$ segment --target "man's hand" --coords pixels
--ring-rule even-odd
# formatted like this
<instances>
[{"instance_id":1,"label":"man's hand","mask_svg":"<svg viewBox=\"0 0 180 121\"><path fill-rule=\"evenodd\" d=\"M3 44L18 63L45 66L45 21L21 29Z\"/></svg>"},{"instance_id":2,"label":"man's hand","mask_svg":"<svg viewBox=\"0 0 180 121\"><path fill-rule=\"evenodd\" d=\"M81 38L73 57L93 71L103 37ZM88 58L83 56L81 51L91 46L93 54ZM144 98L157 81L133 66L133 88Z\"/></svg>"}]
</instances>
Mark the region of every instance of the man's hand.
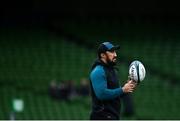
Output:
<instances>
[{"instance_id":1,"label":"man's hand","mask_svg":"<svg viewBox=\"0 0 180 121\"><path fill-rule=\"evenodd\" d=\"M128 81L122 88L123 92L125 93L129 93L133 92L137 84L136 82L132 80L128 80Z\"/></svg>"}]
</instances>

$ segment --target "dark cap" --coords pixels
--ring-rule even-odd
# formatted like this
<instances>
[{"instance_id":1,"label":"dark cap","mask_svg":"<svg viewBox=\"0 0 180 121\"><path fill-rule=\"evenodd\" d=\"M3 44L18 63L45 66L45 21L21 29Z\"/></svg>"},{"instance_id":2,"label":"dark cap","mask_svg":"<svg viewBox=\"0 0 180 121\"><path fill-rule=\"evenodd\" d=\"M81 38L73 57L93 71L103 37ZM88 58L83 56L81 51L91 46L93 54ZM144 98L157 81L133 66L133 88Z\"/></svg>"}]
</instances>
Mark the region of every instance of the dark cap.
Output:
<instances>
[{"instance_id":1,"label":"dark cap","mask_svg":"<svg viewBox=\"0 0 180 121\"><path fill-rule=\"evenodd\" d=\"M99 58L101 53L105 53L107 51L111 51L120 49L120 46L118 45L114 46L112 43L108 42L104 42L100 44L98 48L98 57L99 55Z\"/></svg>"}]
</instances>

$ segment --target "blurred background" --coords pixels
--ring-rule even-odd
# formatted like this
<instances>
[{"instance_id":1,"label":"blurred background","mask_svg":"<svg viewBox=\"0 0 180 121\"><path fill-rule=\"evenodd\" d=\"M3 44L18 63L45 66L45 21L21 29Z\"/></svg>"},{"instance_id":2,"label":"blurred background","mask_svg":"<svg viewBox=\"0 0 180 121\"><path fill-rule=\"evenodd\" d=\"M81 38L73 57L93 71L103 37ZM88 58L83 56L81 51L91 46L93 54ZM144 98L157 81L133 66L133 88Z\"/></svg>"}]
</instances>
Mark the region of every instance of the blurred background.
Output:
<instances>
[{"instance_id":1,"label":"blurred background","mask_svg":"<svg viewBox=\"0 0 180 121\"><path fill-rule=\"evenodd\" d=\"M88 120L91 109L91 99L89 95L89 73L91 65L96 57L96 50L100 42L109 41L115 44L119 44L122 48L118 51L119 63L118 65L119 71L120 84L123 85L127 79L128 73L128 65L134 60L140 60L146 68L147 73L144 81L139 85L134 93L122 99L122 119L180 119L180 93L180 70L179 66L180 58L180 35L179 12L177 4L169 1L161 3L150 1L107 1L84 1L80 0L76 1L38 0L35 1L27 0L25 1L5 1L0 5L2 13L0 21L0 115L0 119L8 120L9 119L29 119L44 120L57 119L62 120L69 119Z\"/></svg>"}]
</instances>

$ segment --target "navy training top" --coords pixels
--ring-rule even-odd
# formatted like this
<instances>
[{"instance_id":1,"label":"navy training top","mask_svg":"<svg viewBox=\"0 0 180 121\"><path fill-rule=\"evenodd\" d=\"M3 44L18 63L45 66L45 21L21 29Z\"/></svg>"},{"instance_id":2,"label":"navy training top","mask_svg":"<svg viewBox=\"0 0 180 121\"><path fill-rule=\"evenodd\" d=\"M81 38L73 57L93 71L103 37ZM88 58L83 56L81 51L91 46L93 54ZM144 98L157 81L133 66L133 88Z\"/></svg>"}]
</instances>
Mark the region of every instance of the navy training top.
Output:
<instances>
[{"instance_id":1,"label":"navy training top","mask_svg":"<svg viewBox=\"0 0 180 121\"><path fill-rule=\"evenodd\" d=\"M122 89L121 87L114 89L108 89L107 86L107 80L104 69L103 70L103 66L99 65L97 65L93 70L90 75L90 78L94 92L98 99L102 100L106 100L115 98L124 94Z\"/></svg>"}]
</instances>

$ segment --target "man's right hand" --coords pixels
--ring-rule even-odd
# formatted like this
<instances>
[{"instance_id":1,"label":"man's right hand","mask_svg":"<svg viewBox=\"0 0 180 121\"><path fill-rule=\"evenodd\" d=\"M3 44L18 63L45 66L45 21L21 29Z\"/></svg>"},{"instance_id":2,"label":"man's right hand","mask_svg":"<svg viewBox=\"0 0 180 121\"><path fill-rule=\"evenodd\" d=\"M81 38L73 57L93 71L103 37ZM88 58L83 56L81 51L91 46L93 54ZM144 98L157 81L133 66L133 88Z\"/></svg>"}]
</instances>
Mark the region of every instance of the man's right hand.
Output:
<instances>
[{"instance_id":1,"label":"man's right hand","mask_svg":"<svg viewBox=\"0 0 180 121\"><path fill-rule=\"evenodd\" d=\"M136 82L135 84L133 80L129 80L122 88L123 92L125 93L129 93L133 92L136 86Z\"/></svg>"}]
</instances>

